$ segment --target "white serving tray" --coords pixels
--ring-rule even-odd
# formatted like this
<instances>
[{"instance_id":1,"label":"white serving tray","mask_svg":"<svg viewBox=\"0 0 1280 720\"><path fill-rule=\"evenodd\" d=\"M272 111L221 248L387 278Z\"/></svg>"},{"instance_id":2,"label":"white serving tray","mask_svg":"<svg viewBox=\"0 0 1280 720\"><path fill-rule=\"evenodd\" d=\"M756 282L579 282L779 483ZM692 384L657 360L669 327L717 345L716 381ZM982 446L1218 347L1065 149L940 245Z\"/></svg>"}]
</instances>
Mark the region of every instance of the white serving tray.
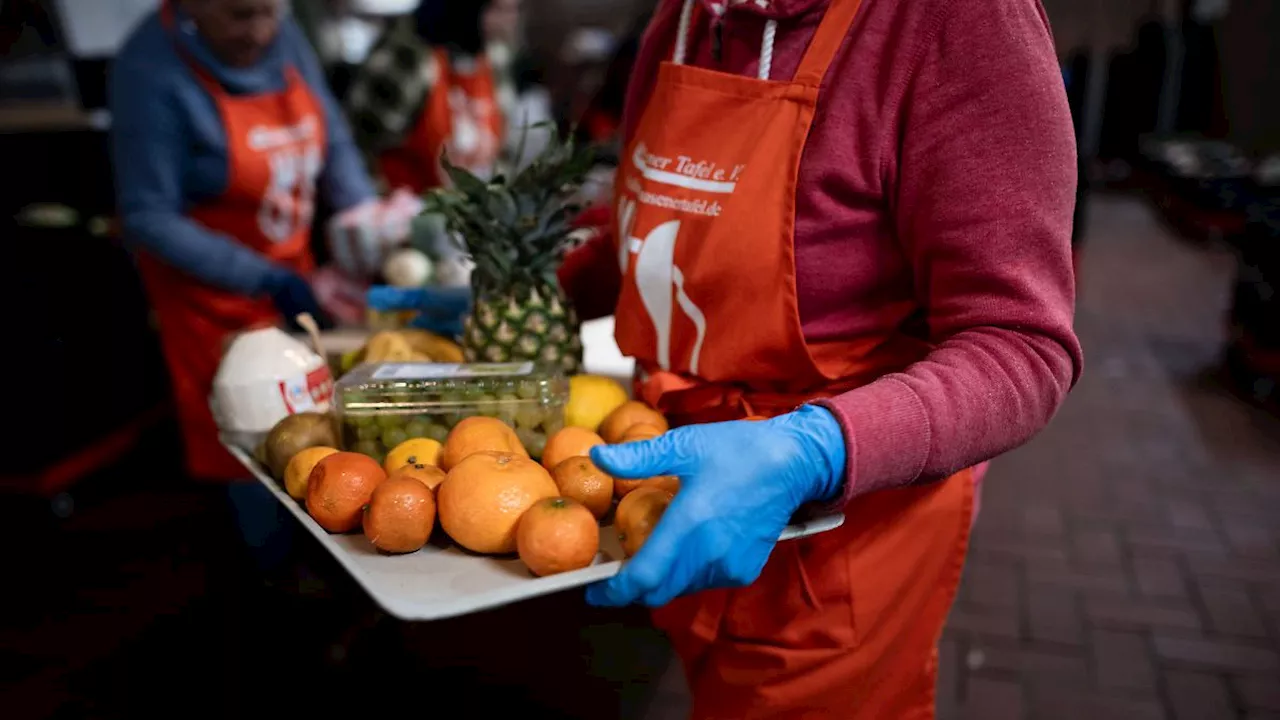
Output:
<instances>
[{"instance_id":1,"label":"white serving tray","mask_svg":"<svg viewBox=\"0 0 1280 720\"><path fill-rule=\"evenodd\" d=\"M317 539L386 612L404 621L438 620L465 615L585 585L613 576L619 571L624 556L611 526L601 527L599 555L592 567L542 578L534 577L520 561L513 557L498 558L474 555L454 546L441 547L433 543L413 554L388 555L378 552L360 532L336 536L322 529L298 502L292 499L250 454L224 441L224 445ZM844 523L844 515L833 515L787 527L780 540L806 537L835 529Z\"/></svg>"}]
</instances>

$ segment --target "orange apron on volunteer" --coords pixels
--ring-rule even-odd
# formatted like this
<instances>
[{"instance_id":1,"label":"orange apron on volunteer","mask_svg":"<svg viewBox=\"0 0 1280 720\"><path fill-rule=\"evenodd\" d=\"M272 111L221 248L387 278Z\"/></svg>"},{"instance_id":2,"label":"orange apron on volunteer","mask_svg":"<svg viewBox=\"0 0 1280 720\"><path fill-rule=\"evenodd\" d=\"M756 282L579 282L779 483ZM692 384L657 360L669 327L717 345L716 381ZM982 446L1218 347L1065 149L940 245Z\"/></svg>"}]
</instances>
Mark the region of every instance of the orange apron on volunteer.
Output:
<instances>
[{"instance_id":1,"label":"orange apron on volunteer","mask_svg":"<svg viewBox=\"0 0 1280 720\"><path fill-rule=\"evenodd\" d=\"M704 12L693 2L685 7L671 62L664 62L619 169L616 184L617 251L624 278L616 316L616 337L622 351L638 360L637 394L669 416L674 425L779 415L810 401L848 391L921 358L928 348L898 338L878 337L811 345L804 336L798 307L794 250L794 199L800 163L824 76L857 16L861 0L832 0L792 81L769 80L769 40L762 54L760 78L745 77L684 65L685 37ZM683 662L693 697L695 719L829 718L877 720L933 717L937 642L957 588L967 548L974 494L970 470L941 482L873 493L850 502L842 528L811 538L779 543L756 583L741 589L707 591L682 598L654 612L655 623L669 635Z\"/></svg>"},{"instance_id":2,"label":"orange apron on volunteer","mask_svg":"<svg viewBox=\"0 0 1280 720\"><path fill-rule=\"evenodd\" d=\"M483 176L491 171L500 154L504 122L497 100L496 84L491 64L486 57L477 57L472 72L461 72L451 62L447 50L436 48L431 53L438 77L416 122L401 146L383 152L379 158L380 170L389 187L407 187L418 193L447 183L440 160L445 151L451 163Z\"/></svg>"},{"instance_id":3,"label":"orange apron on volunteer","mask_svg":"<svg viewBox=\"0 0 1280 720\"><path fill-rule=\"evenodd\" d=\"M191 220L233 239L306 276L315 268L310 242L317 179L323 164L327 130L322 105L295 68L289 67L283 92L233 97L205 70L189 57L189 65L216 104L226 132L229 160L226 192L189 210ZM212 384L226 344L235 334L254 327L279 324L283 321L270 299L237 295L203 284L149 255L139 254L138 266L158 323L161 346L168 367L186 453L188 473L200 479L231 480L243 478L248 473L221 445L209 405ZM162 11L166 25L172 30L174 21L173 6L167 1Z\"/></svg>"}]
</instances>

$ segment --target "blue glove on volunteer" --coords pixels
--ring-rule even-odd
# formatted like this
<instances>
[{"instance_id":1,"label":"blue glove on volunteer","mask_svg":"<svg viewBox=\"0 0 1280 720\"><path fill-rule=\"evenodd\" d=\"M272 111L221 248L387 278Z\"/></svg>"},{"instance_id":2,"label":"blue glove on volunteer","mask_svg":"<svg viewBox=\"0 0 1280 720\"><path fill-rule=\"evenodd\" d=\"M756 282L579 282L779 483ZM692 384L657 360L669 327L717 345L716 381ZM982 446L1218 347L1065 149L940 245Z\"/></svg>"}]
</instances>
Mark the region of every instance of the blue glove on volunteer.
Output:
<instances>
[{"instance_id":1,"label":"blue glove on volunteer","mask_svg":"<svg viewBox=\"0 0 1280 720\"><path fill-rule=\"evenodd\" d=\"M757 579L780 535L798 509L806 503L831 501L841 492L846 462L845 440L839 423L827 409L809 405L771 420L727 422L678 428L654 440L591 449L592 460L606 472L621 478L637 479L665 475L679 475L681 489L640 551L614 577L588 587L587 600L593 605L622 606L639 602L655 608L683 595L710 588L746 586Z\"/></svg>"},{"instance_id":2,"label":"blue glove on volunteer","mask_svg":"<svg viewBox=\"0 0 1280 720\"><path fill-rule=\"evenodd\" d=\"M321 329L329 329L334 325L328 316L321 308L307 280L295 272L285 268L275 268L266 274L263 280L263 289L287 323L289 328L296 330L300 329L295 319L298 315L304 312L311 314Z\"/></svg>"},{"instance_id":3,"label":"blue glove on volunteer","mask_svg":"<svg viewBox=\"0 0 1280 720\"><path fill-rule=\"evenodd\" d=\"M374 286L368 290L366 299L369 309L385 312L418 311L418 315L411 323L412 327L423 329L446 337L455 338L462 334L464 317L471 309L472 295L470 287L447 287L400 288L388 286Z\"/></svg>"}]
</instances>

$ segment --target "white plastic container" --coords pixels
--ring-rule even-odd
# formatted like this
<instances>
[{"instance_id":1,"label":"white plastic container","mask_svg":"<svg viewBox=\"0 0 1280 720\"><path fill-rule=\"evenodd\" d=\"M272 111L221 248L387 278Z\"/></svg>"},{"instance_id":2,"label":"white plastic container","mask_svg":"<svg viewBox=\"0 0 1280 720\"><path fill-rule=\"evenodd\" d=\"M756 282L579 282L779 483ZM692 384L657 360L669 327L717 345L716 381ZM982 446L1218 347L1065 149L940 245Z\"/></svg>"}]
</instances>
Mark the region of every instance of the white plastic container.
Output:
<instances>
[{"instance_id":1,"label":"white plastic container","mask_svg":"<svg viewBox=\"0 0 1280 720\"><path fill-rule=\"evenodd\" d=\"M210 402L212 413L221 433L231 444L251 450L257 447L275 424L288 415L309 411L328 412L333 393L334 383L327 361L306 345L276 327L248 331L236 337L226 351L214 381Z\"/></svg>"}]
</instances>

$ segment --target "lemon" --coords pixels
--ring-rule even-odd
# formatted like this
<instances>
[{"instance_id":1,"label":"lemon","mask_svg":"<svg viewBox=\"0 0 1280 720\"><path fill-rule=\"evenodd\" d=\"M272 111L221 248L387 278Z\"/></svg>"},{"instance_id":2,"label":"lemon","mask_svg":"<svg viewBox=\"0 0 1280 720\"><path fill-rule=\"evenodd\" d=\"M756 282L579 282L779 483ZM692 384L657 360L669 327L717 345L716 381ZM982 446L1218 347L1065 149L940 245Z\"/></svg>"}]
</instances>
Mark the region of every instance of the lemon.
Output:
<instances>
[{"instance_id":1,"label":"lemon","mask_svg":"<svg viewBox=\"0 0 1280 720\"><path fill-rule=\"evenodd\" d=\"M566 425L588 429L595 432L607 416L617 408L628 401L629 396L625 388L617 381L607 377L592 375L577 375L570 378L570 396L565 412Z\"/></svg>"},{"instance_id":2,"label":"lemon","mask_svg":"<svg viewBox=\"0 0 1280 720\"><path fill-rule=\"evenodd\" d=\"M387 454L384 464L384 469L389 474L407 465L429 465L438 466L443 447L441 443L433 439L427 438L412 438L397 445Z\"/></svg>"},{"instance_id":3,"label":"lemon","mask_svg":"<svg viewBox=\"0 0 1280 720\"><path fill-rule=\"evenodd\" d=\"M293 499L301 501L305 499L307 493L309 477L313 469L321 460L330 455L337 453L337 449L330 447L312 447L301 450L289 460L284 474L286 491Z\"/></svg>"}]
</instances>

